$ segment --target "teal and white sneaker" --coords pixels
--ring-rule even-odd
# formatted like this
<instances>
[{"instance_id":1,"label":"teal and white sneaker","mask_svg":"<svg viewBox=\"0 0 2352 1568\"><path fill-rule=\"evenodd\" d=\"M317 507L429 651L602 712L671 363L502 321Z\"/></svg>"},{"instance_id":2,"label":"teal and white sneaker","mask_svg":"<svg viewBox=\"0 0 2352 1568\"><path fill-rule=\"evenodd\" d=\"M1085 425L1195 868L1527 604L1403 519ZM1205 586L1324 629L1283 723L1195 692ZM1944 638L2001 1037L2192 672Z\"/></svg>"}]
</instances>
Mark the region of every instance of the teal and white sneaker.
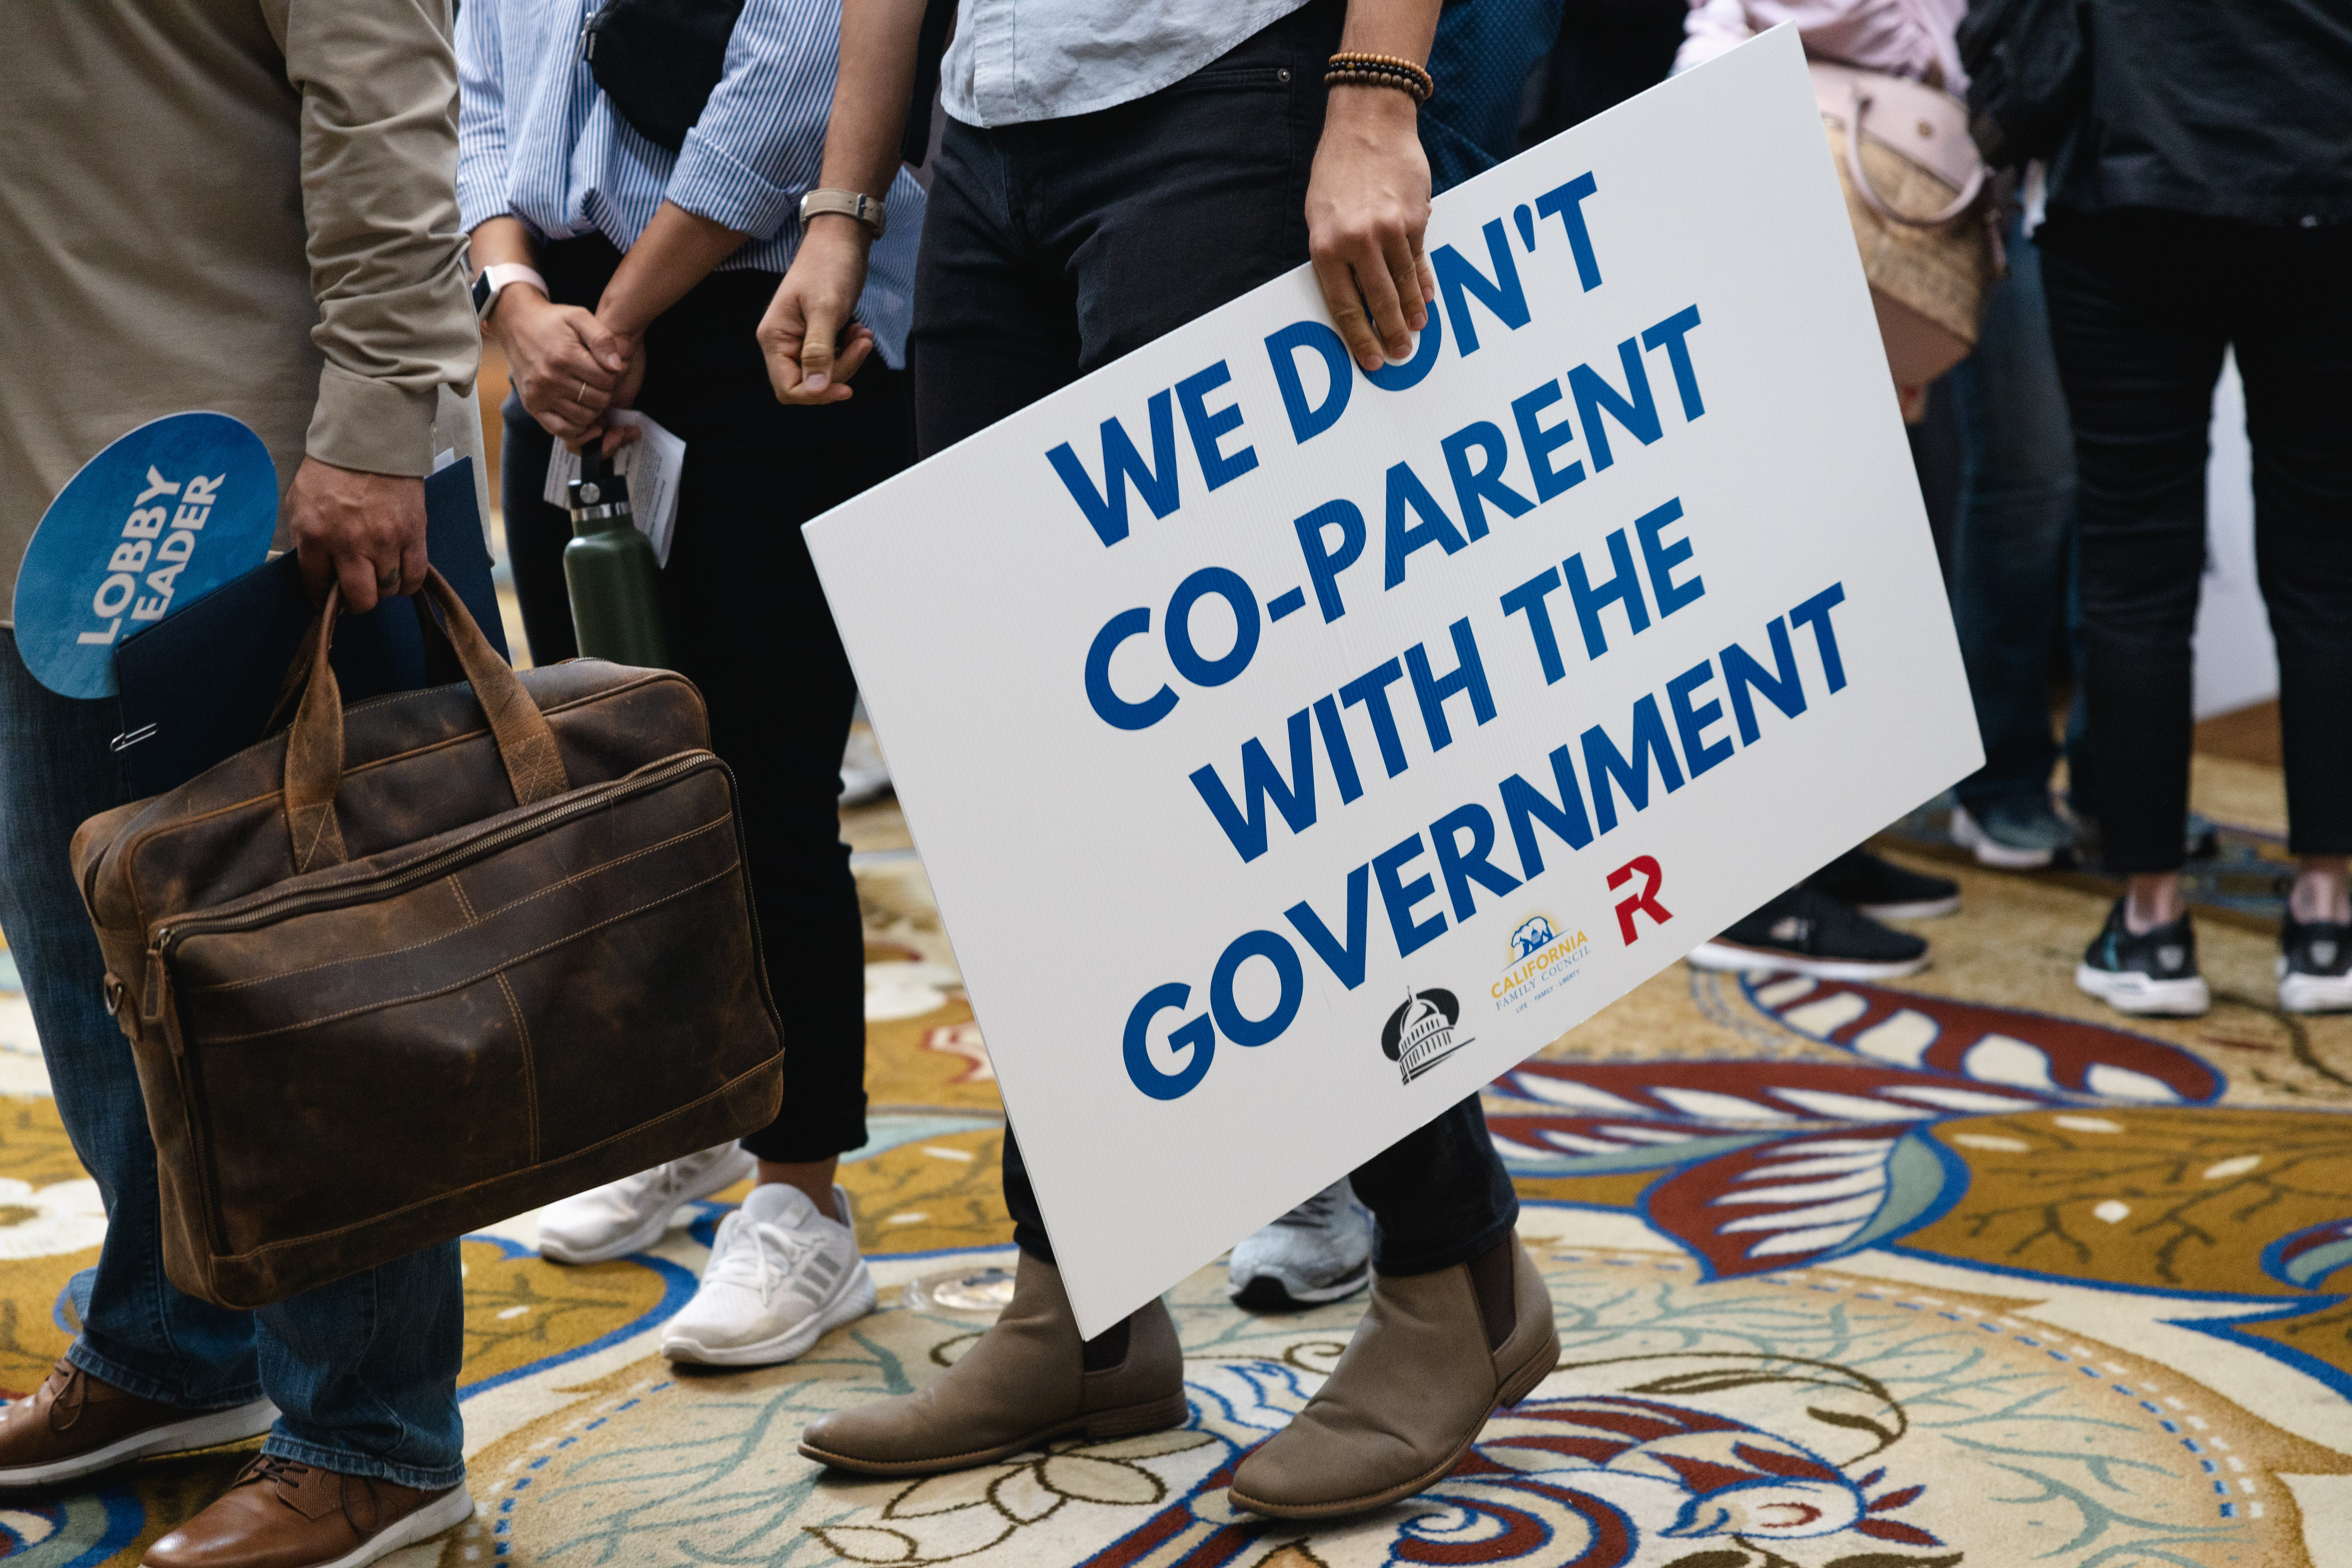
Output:
<instances>
[{"instance_id":1,"label":"teal and white sneaker","mask_svg":"<svg viewBox=\"0 0 2352 1568\"><path fill-rule=\"evenodd\" d=\"M2074 976L2079 988L2125 1013L2142 1016L2200 1016L2210 1008L2210 990L2198 967L2193 932L2187 915L2140 934L2130 933L2125 921L2126 899L2117 899L2101 932L2090 944Z\"/></svg>"},{"instance_id":2,"label":"teal and white sneaker","mask_svg":"<svg viewBox=\"0 0 2352 1568\"><path fill-rule=\"evenodd\" d=\"M1956 805L1950 818L1949 834L1954 843L1969 850L1979 864L1995 868L2021 870L2049 868L2062 853L2076 847L2076 829L2060 816L2046 797L2017 801L2000 800L1976 811Z\"/></svg>"},{"instance_id":3,"label":"teal and white sneaker","mask_svg":"<svg viewBox=\"0 0 2352 1568\"><path fill-rule=\"evenodd\" d=\"M1229 1266L1228 1294L1236 1304L1251 1311L1277 1311L1340 1300L1368 1287L1370 1280L1374 1226L1370 1211L1355 1199L1350 1184L1344 1177L1248 1237L1234 1248Z\"/></svg>"},{"instance_id":4,"label":"teal and white sneaker","mask_svg":"<svg viewBox=\"0 0 2352 1568\"><path fill-rule=\"evenodd\" d=\"M2291 911L2286 914L2282 930L2282 956L2276 961L2280 1003L2283 1010L2298 1013L2317 1013L2352 1010L2352 925L2326 921L2297 921Z\"/></svg>"}]
</instances>

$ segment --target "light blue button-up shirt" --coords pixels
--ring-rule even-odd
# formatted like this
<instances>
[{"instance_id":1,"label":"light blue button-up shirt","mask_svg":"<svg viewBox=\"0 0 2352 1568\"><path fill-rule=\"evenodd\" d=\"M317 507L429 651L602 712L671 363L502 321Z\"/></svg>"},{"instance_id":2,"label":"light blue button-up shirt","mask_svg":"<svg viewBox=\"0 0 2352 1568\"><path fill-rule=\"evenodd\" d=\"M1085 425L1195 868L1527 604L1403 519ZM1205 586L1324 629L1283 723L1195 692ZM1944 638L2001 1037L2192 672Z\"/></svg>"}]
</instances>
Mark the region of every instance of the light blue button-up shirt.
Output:
<instances>
[{"instance_id":1,"label":"light blue button-up shirt","mask_svg":"<svg viewBox=\"0 0 2352 1568\"><path fill-rule=\"evenodd\" d=\"M1301 6L1307 0L959 0L955 35L942 62L942 100L947 114L966 124L987 127L1064 118L1106 109L1146 96L1185 78Z\"/></svg>"},{"instance_id":2,"label":"light blue button-up shirt","mask_svg":"<svg viewBox=\"0 0 2352 1568\"><path fill-rule=\"evenodd\" d=\"M600 234L625 251L647 226L663 200L751 237L719 268L785 271L798 246L800 196L817 185L836 70L840 0L746 0L731 37L720 80L677 153L653 144L618 114L579 55L583 28L602 0L467 0L458 14L457 45L462 89L457 191L465 229L511 214L547 240ZM872 330L887 363L903 366L925 193L903 168L887 195L887 234L873 247L858 315Z\"/></svg>"}]
</instances>

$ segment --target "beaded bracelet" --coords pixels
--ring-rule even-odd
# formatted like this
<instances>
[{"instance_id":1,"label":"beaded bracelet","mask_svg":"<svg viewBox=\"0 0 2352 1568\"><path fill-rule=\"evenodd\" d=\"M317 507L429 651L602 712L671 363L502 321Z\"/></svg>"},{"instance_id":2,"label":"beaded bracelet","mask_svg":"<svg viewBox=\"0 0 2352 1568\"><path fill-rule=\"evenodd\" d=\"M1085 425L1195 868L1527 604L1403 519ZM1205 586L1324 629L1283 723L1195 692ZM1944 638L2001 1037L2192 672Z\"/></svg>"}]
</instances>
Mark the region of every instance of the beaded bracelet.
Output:
<instances>
[{"instance_id":1,"label":"beaded bracelet","mask_svg":"<svg viewBox=\"0 0 2352 1568\"><path fill-rule=\"evenodd\" d=\"M1325 79L1327 86L1348 84L1391 87L1408 93L1418 102L1426 102L1434 92L1434 80L1422 66L1400 57L1350 51L1332 55Z\"/></svg>"}]
</instances>

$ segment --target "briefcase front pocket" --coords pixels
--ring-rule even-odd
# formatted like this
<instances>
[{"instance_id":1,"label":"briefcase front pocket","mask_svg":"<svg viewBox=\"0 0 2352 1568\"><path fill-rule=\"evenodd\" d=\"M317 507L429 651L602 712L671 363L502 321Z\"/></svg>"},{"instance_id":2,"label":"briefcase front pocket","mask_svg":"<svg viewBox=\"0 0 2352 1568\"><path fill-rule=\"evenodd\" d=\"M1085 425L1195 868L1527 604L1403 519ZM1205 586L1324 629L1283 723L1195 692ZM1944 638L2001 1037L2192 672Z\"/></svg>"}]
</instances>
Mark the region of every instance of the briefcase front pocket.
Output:
<instances>
[{"instance_id":1,"label":"briefcase front pocket","mask_svg":"<svg viewBox=\"0 0 2352 1568\"><path fill-rule=\"evenodd\" d=\"M746 882L731 777L717 756L697 750L385 853L282 882L252 899L184 917L157 932L152 954L198 1176L208 1250L207 1298L244 1305L367 1267L762 1125L776 1109L781 1049Z\"/></svg>"}]
</instances>

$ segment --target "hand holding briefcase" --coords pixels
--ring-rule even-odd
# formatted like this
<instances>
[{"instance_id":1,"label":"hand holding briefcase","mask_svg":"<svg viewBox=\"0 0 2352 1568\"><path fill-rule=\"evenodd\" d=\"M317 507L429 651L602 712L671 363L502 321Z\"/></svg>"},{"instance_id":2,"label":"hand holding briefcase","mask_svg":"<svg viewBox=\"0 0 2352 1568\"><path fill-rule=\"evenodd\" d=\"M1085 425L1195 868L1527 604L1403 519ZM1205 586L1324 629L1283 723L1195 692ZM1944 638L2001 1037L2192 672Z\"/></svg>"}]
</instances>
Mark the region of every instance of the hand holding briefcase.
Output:
<instances>
[{"instance_id":1,"label":"hand holding briefcase","mask_svg":"<svg viewBox=\"0 0 2352 1568\"><path fill-rule=\"evenodd\" d=\"M133 1047L158 1154L167 1277L183 1290L226 1307L253 1308L765 1125L780 1102L782 1035L761 957L730 771L710 751L700 697L681 676L582 658L518 676L497 654L436 571L427 580L466 682L343 707L328 656L339 604L332 591L296 664L309 679L293 726L170 792L94 817L77 832L71 858L108 963L108 996Z\"/></svg>"}]
</instances>

